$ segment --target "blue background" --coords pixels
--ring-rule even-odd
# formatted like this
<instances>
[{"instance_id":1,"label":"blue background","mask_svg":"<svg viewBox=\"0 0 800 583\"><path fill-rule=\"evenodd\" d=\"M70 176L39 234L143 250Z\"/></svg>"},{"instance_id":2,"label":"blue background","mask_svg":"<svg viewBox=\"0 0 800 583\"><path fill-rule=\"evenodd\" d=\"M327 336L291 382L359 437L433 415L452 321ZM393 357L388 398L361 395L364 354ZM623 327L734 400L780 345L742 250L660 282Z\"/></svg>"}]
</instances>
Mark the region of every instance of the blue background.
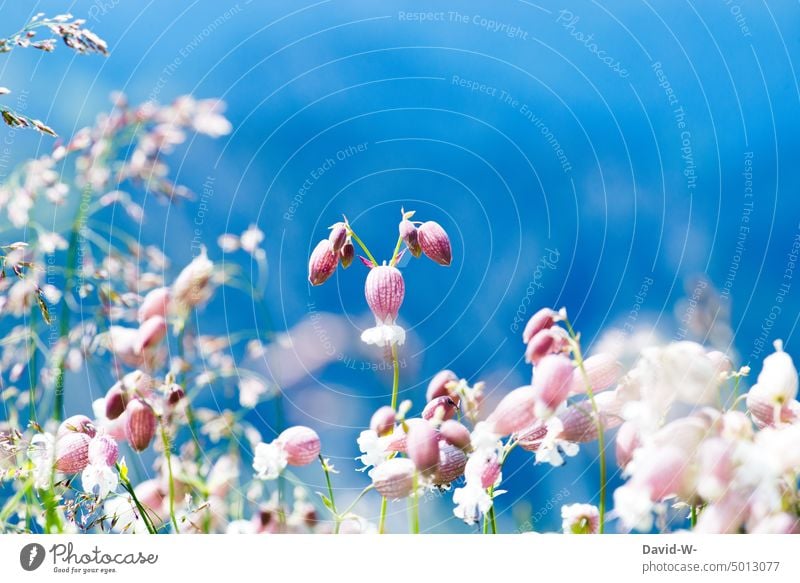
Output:
<instances>
[{"instance_id":1,"label":"blue background","mask_svg":"<svg viewBox=\"0 0 800 583\"><path fill-rule=\"evenodd\" d=\"M155 98L164 103L181 94L224 98L235 131L221 141L198 138L172 156L177 179L200 192L209 176L215 184L201 235L214 259L222 259L215 238L255 223L265 232L270 271L266 292L270 315L278 331L291 328L315 312L342 313L353 340L370 321L362 290L365 270L357 264L317 289L306 285L306 256L343 212L380 259L392 253L400 205L441 223L450 234L455 258L449 270L422 260L403 266L408 292L400 317L412 336L403 350L402 395L421 407L428 378L443 367L471 380L487 379L490 402L530 377L514 320L534 278L543 285L528 297L527 315L539 306L566 306L589 346L605 328L624 324L644 280L652 278L637 325L675 337L676 307L700 274L721 290L733 264L741 226L749 226L740 263L722 303L735 333L733 350L747 363L784 278L789 252L800 227L797 160L800 91L796 74L800 9L790 2L566 2L555 7L526 2L250 2L1 2L3 33L11 33L35 12L74 12L109 42L110 58L76 56L60 45L54 55L18 50L0 59L1 83L25 94L25 111L68 135L108 107L108 93L121 88L133 103ZM381 361L381 355L353 341L333 347L338 361L286 387L287 419L316 427L341 473L336 478L345 499L363 486L366 478L354 472L355 437L375 407L388 401L390 374L361 368ZM515 451L506 470L508 494L498 500L503 530L516 528L510 507L524 499L535 514L564 486L570 493L536 523L537 530L558 528L560 503L589 501L596 488L593 445L564 468L534 467L529 457ZM164 246L177 267L189 260L199 200L169 212L149 197L142 241ZM242 294L226 289L202 313L202 334L264 326ZM791 282L790 291L767 339L783 338L794 356L799 284ZM464 530L450 514L449 494L443 503L425 505L424 529ZM48 150L53 140L18 132L13 153L20 158ZM673 109L683 107L696 182L687 180L682 137ZM275 421L271 403L264 403L251 418L267 435ZM298 189L327 158L335 161L294 205ZM422 8L443 14L440 21L412 22L400 15ZM559 251L555 267L535 276L536 266L549 249ZM652 64L659 62L679 103L671 105ZM745 199L745 156L752 151L753 198ZM67 405L76 412L105 388L92 387ZM602 62L587 41L628 71L624 78ZM483 18L519 28L510 36L490 29ZM459 86L453 77L487 85L486 93ZM363 152L337 159L337 152L365 143ZM566 172L551 142L557 139L570 167ZM315 467L302 474L317 488L322 483ZM395 529L404 529L404 507L396 506ZM552 140L524 113L528 111L552 132ZM253 268L245 254L225 258ZM753 202L748 224L743 222L746 201Z\"/></svg>"}]
</instances>

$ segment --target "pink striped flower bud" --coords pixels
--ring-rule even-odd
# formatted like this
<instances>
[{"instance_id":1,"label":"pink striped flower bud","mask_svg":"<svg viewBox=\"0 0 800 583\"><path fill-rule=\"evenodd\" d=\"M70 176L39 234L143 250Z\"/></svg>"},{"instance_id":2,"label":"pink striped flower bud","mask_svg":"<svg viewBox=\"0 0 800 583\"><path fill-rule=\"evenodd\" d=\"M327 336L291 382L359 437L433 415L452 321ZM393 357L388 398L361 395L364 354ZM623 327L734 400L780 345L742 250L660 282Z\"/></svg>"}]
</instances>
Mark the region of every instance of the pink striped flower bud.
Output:
<instances>
[{"instance_id":1,"label":"pink striped flower bud","mask_svg":"<svg viewBox=\"0 0 800 583\"><path fill-rule=\"evenodd\" d=\"M121 383L118 382L110 388L105 397L105 412L107 419L112 420L117 419L124 412L128 402L128 397L127 393L123 388Z\"/></svg>"},{"instance_id":2,"label":"pink striped flower bud","mask_svg":"<svg viewBox=\"0 0 800 583\"><path fill-rule=\"evenodd\" d=\"M563 440L575 443L582 443L592 441L598 438L596 418L590 403L586 400L566 408L562 413L561 412L558 416L562 423L562 429L558 437Z\"/></svg>"},{"instance_id":3,"label":"pink striped flower bud","mask_svg":"<svg viewBox=\"0 0 800 583\"><path fill-rule=\"evenodd\" d=\"M316 460L320 453L321 448L319 435L311 428L304 426L293 426L283 431L277 438L277 442L281 444L283 450L287 456L287 464L294 466L300 466L307 465Z\"/></svg>"},{"instance_id":4,"label":"pink striped flower bud","mask_svg":"<svg viewBox=\"0 0 800 583\"><path fill-rule=\"evenodd\" d=\"M168 313L171 295L169 287L160 287L152 290L145 296L138 310L138 320L140 324L155 316L160 316L165 319Z\"/></svg>"},{"instance_id":5,"label":"pink striped flower bud","mask_svg":"<svg viewBox=\"0 0 800 583\"><path fill-rule=\"evenodd\" d=\"M494 456L485 462L480 477L480 481L482 488L488 488L495 485L501 473L501 467L496 456Z\"/></svg>"},{"instance_id":6,"label":"pink striped flower bud","mask_svg":"<svg viewBox=\"0 0 800 583\"><path fill-rule=\"evenodd\" d=\"M324 239L317 244L310 257L308 267L308 279L312 286L320 285L332 276L336 269L339 256L333 251L333 247L331 243L328 239Z\"/></svg>"},{"instance_id":7,"label":"pink striped flower bud","mask_svg":"<svg viewBox=\"0 0 800 583\"><path fill-rule=\"evenodd\" d=\"M212 285L212 279L215 269L214 264L208 259L206 247L203 246L200 254L193 259L179 274L172 286L171 294L180 311L184 312L208 300L213 292Z\"/></svg>"},{"instance_id":8,"label":"pink striped flower bud","mask_svg":"<svg viewBox=\"0 0 800 583\"><path fill-rule=\"evenodd\" d=\"M440 371L433 377L429 383L426 394L426 400L430 401L438 397L447 396L452 396L448 385L453 382L457 382L458 378L453 371L445 369L445 370Z\"/></svg>"},{"instance_id":9,"label":"pink striped flower bud","mask_svg":"<svg viewBox=\"0 0 800 583\"><path fill-rule=\"evenodd\" d=\"M567 398L571 387L574 368L572 361L568 357L559 354L545 356L534 368L533 385L536 390L536 414L540 417L547 417L559 407Z\"/></svg>"},{"instance_id":10,"label":"pink striped flower bud","mask_svg":"<svg viewBox=\"0 0 800 583\"><path fill-rule=\"evenodd\" d=\"M126 408L126 425L125 430L127 439L132 448L137 451L143 451L148 447L155 434L157 421L155 414L151 406L141 399L138 398L131 401Z\"/></svg>"},{"instance_id":11,"label":"pink striped flower bud","mask_svg":"<svg viewBox=\"0 0 800 583\"><path fill-rule=\"evenodd\" d=\"M761 428L783 424L788 424L793 423L800 418L800 402L792 400L782 404L777 403L768 392L764 389L764 385L756 384L750 390L747 395L746 401L747 407L756 425Z\"/></svg>"},{"instance_id":12,"label":"pink striped flower bud","mask_svg":"<svg viewBox=\"0 0 800 583\"><path fill-rule=\"evenodd\" d=\"M96 429L91 419L84 415L74 415L64 420L60 425L57 431L57 437L60 438L71 433L82 433L87 435L90 437L94 437L96 433Z\"/></svg>"},{"instance_id":13,"label":"pink striped flower bud","mask_svg":"<svg viewBox=\"0 0 800 583\"><path fill-rule=\"evenodd\" d=\"M547 355L561 353L568 347L568 336L565 330L559 327L552 327L540 331L534 335L527 345L525 355L526 362L536 364Z\"/></svg>"},{"instance_id":14,"label":"pink striped flower bud","mask_svg":"<svg viewBox=\"0 0 800 583\"><path fill-rule=\"evenodd\" d=\"M440 449L440 454L438 467L433 478L433 483L440 486L443 486L451 483L463 475L467 461L467 457L462 449L443 441L439 443Z\"/></svg>"},{"instance_id":15,"label":"pink striped flower bud","mask_svg":"<svg viewBox=\"0 0 800 583\"><path fill-rule=\"evenodd\" d=\"M617 433L615 446L616 460L619 467L624 469L629 464L633 457L634 452L641 446L641 441L638 430L635 424L631 422L625 422L620 427Z\"/></svg>"},{"instance_id":16,"label":"pink striped flower bud","mask_svg":"<svg viewBox=\"0 0 800 583\"><path fill-rule=\"evenodd\" d=\"M99 465L113 466L117 461L119 449L115 440L106 434L96 435L89 443L88 448L88 458L90 464Z\"/></svg>"},{"instance_id":17,"label":"pink striped flower bud","mask_svg":"<svg viewBox=\"0 0 800 583\"><path fill-rule=\"evenodd\" d=\"M418 258L422 254L422 249L419 241L417 228L408 220L404 218L399 224L399 234L402 239L413 256Z\"/></svg>"},{"instance_id":18,"label":"pink striped flower bud","mask_svg":"<svg viewBox=\"0 0 800 583\"><path fill-rule=\"evenodd\" d=\"M493 427L493 431L501 436L515 433L533 425L535 418L534 407L536 400L536 392L533 386L527 385L513 390L500 401L495 409L486 420Z\"/></svg>"},{"instance_id":19,"label":"pink striped flower bud","mask_svg":"<svg viewBox=\"0 0 800 583\"><path fill-rule=\"evenodd\" d=\"M548 433L548 426L543 420L537 419L531 426L520 431L518 435L518 442L520 447L524 450L534 452L538 450L542 442Z\"/></svg>"},{"instance_id":20,"label":"pink striped flower bud","mask_svg":"<svg viewBox=\"0 0 800 583\"><path fill-rule=\"evenodd\" d=\"M372 471L372 476L373 484L377 492L386 499L400 499L408 496L413 492L414 475L416 468L414 463L411 459L405 458L392 458L381 464Z\"/></svg>"},{"instance_id":21,"label":"pink striped flower bud","mask_svg":"<svg viewBox=\"0 0 800 583\"><path fill-rule=\"evenodd\" d=\"M329 241L330 241L333 253L338 255L341 251L347 240L348 233L345 223L341 222L337 222L330 228Z\"/></svg>"},{"instance_id":22,"label":"pink striped flower bud","mask_svg":"<svg viewBox=\"0 0 800 583\"><path fill-rule=\"evenodd\" d=\"M154 348L162 341L166 334L168 329L166 321L162 316L153 316L141 324L137 332L137 340L135 344L135 349L137 353L141 353L146 350Z\"/></svg>"},{"instance_id":23,"label":"pink striped flower bud","mask_svg":"<svg viewBox=\"0 0 800 583\"><path fill-rule=\"evenodd\" d=\"M341 266L342 264L343 269L347 269L351 265L353 260L355 256L355 248L352 242L349 237L345 243L340 252Z\"/></svg>"},{"instance_id":24,"label":"pink striped flower bud","mask_svg":"<svg viewBox=\"0 0 800 583\"><path fill-rule=\"evenodd\" d=\"M417 230L417 235L420 247L426 256L437 263L444 266L450 266L452 259L452 253L450 241L446 232L439 224L433 221L427 221L420 226Z\"/></svg>"},{"instance_id":25,"label":"pink striped flower bud","mask_svg":"<svg viewBox=\"0 0 800 583\"><path fill-rule=\"evenodd\" d=\"M465 450L469 448L471 443L470 431L460 422L451 419L444 421L440 427L440 434L444 441L460 449Z\"/></svg>"},{"instance_id":26,"label":"pink striped flower bud","mask_svg":"<svg viewBox=\"0 0 800 583\"><path fill-rule=\"evenodd\" d=\"M609 388L617 383L622 375L622 365L612 356L608 354L597 354L585 359L583 364L585 372L592 390L594 394ZM575 366L570 391L571 395L583 394L587 392L587 386L586 379L579 368Z\"/></svg>"},{"instance_id":27,"label":"pink striped flower bud","mask_svg":"<svg viewBox=\"0 0 800 583\"><path fill-rule=\"evenodd\" d=\"M372 268L367 277L365 285L365 298L377 321L384 323L395 323L404 298L405 286L402 274L398 269L392 266L383 265Z\"/></svg>"},{"instance_id":28,"label":"pink striped flower bud","mask_svg":"<svg viewBox=\"0 0 800 583\"><path fill-rule=\"evenodd\" d=\"M431 400L425 407L422 413L422 417L427 420L431 420L438 417L439 420L448 420L454 418L457 412L459 403L457 397L443 396Z\"/></svg>"},{"instance_id":29,"label":"pink striped flower bud","mask_svg":"<svg viewBox=\"0 0 800 583\"><path fill-rule=\"evenodd\" d=\"M439 435L430 423L419 423L409 428L407 439L407 452L409 457L414 463L418 471L424 474L429 475L435 473L439 463L440 454L439 445Z\"/></svg>"},{"instance_id":30,"label":"pink striped flower bud","mask_svg":"<svg viewBox=\"0 0 800 583\"><path fill-rule=\"evenodd\" d=\"M370 428L380 436L382 436L390 433L394 428L396 417L395 411L389 406L382 406L372 415L370 423Z\"/></svg>"},{"instance_id":31,"label":"pink striped flower bud","mask_svg":"<svg viewBox=\"0 0 800 583\"><path fill-rule=\"evenodd\" d=\"M529 343L534 336L540 331L551 328L558 318L559 317L558 312L549 308L543 308L538 311L530 318L525 327L522 335L524 343Z\"/></svg>"},{"instance_id":32,"label":"pink striped flower bud","mask_svg":"<svg viewBox=\"0 0 800 583\"><path fill-rule=\"evenodd\" d=\"M55 463L56 469L67 474L72 474L80 472L84 470L89 462L88 450L91 437L85 433L75 432L68 432L57 437L55 455L56 462Z\"/></svg>"}]
</instances>

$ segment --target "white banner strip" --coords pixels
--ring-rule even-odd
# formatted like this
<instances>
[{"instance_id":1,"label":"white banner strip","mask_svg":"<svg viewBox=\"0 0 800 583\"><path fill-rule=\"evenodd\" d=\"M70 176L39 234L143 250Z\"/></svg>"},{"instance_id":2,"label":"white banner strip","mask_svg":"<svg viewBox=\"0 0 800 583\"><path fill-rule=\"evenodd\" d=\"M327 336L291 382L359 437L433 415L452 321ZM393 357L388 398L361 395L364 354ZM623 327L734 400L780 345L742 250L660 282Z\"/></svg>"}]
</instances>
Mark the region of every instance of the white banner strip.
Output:
<instances>
[{"instance_id":1,"label":"white banner strip","mask_svg":"<svg viewBox=\"0 0 800 583\"><path fill-rule=\"evenodd\" d=\"M0 538L0 557L5 581L81 581L85 579L115 581L268 581L346 581L350 583L408 583L420 576L422 581L492 582L497 581L640 581L800 582L799 538L788 535L748 535L734 536L678 535L632 536L488 535L480 536L446 535L329 536L319 535L237 536L233 535L169 536L100 535L78 536L29 536L7 535Z\"/></svg>"}]
</instances>

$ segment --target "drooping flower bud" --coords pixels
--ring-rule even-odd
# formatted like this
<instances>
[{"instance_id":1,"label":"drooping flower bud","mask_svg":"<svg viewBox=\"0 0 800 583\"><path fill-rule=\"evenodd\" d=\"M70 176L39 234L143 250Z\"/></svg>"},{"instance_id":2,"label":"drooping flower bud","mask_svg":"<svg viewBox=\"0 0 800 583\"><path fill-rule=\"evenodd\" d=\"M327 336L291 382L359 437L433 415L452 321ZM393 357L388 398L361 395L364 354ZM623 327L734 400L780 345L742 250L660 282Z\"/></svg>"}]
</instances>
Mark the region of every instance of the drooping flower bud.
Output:
<instances>
[{"instance_id":1,"label":"drooping flower bud","mask_svg":"<svg viewBox=\"0 0 800 583\"><path fill-rule=\"evenodd\" d=\"M349 237L345 243L340 252L341 264L343 269L347 269L351 264L355 256L355 248L352 242Z\"/></svg>"},{"instance_id":2,"label":"drooping flower bud","mask_svg":"<svg viewBox=\"0 0 800 583\"><path fill-rule=\"evenodd\" d=\"M313 251L310 257L308 267L308 279L312 286L320 285L332 276L336 269L338 262L338 254L334 253L332 244L327 238L319 242Z\"/></svg>"},{"instance_id":3,"label":"drooping flower bud","mask_svg":"<svg viewBox=\"0 0 800 583\"><path fill-rule=\"evenodd\" d=\"M203 245L200 254L191 261L179 274L172 286L172 297L181 311L186 311L208 300L212 293L211 284L211 279L214 272L214 265L208 258L206 249Z\"/></svg>"},{"instance_id":4,"label":"drooping flower bud","mask_svg":"<svg viewBox=\"0 0 800 583\"><path fill-rule=\"evenodd\" d=\"M399 235L402 239L414 257L418 257L422 254L422 249L419 242L417 228L408 220L404 218L399 224Z\"/></svg>"},{"instance_id":5,"label":"drooping flower bud","mask_svg":"<svg viewBox=\"0 0 800 583\"><path fill-rule=\"evenodd\" d=\"M84 415L74 415L64 420L59 426L57 433L58 438L71 433L82 433L87 435L90 437L94 437L96 433L96 429L91 419Z\"/></svg>"},{"instance_id":6,"label":"drooping flower bud","mask_svg":"<svg viewBox=\"0 0 800 583\"><path fill-rule=\"evenodd\" d=\"M330 241L333 253L338 255L341 251L347 240L348 235L346 226L344 222L337 222L330 228L329 241Z\"/></svg>"},{"instance_id":7,"label":"drooping flower bud","mask_svg":"<svg viewBox=\"0 0 800 583\"><path fill-rule=\"evenodd\" d=\"M558 318L558 312L549 308L543 308L538 311L530 318L525 327L522 335L524 343L529 343L534 336L539 332L545 329L551 328Z\"/></svg>"},{"instance_id":8,"label":"drooping flower bud","mask_svg":"<svg viewBox=\"0 0 800 583\"><path fill-rule=\"evenodd\" d=\"M563 328L557 327L552 327L540 331L534 335L527 345L525 355L526 362L536 364L543 358L550 354L562 353L568 344L568 337L566 332Z\"/></svg>"},{"instance_id":9,"label":"drooping flower bud","mask_svg":"<svg viewBox=\"0 0 800 583\"><path fill-rule=\"evenodd\" d=\"M440 448L440 454L438 467L433 479L433 483L440 486L446 485L454 481L463 475L467 461L467 457L463 450L442 440L439 444Z\"/></svg>"},{"instance_id":10,"label":"drooping flower bud","mask_svg":"<svg viewBox=\"0 0 800 583\"><path fill-rule=\"evenodd\" d=\"M281 445L287 457L287 464L294 466L301 466L309 464L316 460L320 453L320 439L317 433L309 427L297 425L289 428L283 431L278 437L276 441Z\"/></svg>"},{"instance_id":11,"label":"drooping flower bud","mask_svg":"<svg viewBox=\"0 0 800 583\"><path fill-rule=\"evenodd\" d=\"M365 298L377 321L384 323L395 323L404 298L405 286L402 274L398 269L392 266L383 265L372 268L367 277L365 285Z\"/></svg>"},{"instance_id":12,"label":"drooping flower bud","mask_svg":"<svg viewBox=\"0 0 800 583\"><path fill-rule=\"evenodd\" d=\"M583 363L585 373L588 378L589 384L594 394L609 388L614 385L618 381L622 374L622 365L613 356L603 353L586 358ZM573 375L570 392L571 395L582 394L587 393L587 386L586 379L580 369L576 366Z\"/></svg>"},{"instance_id":13,"label":"drooping flower bud","mask_svg":"<svg viewBox=\"0 0 800 583\"><path fill-rule=\"evenodd\" d=\"M625 422L620 427L617 433L616 438L615 450L616 454L616 460L619 467L624 469L630 462L633 458L634 451L641 446L641 440L639 434L639 430L633 422Z\"/></svg>"},{"instance_id":14,"label":"drooping flower bud","mask_svg":"<svg viewBox=\"0 0 800 583\"><path fill-rule=\"evenodd\" d=\"M422 417L427 420L431 420L438 417L439 420L447 420L451 419L456 415L458 408L458 402L457 397L443 396L432 400L427 404L423 410Z\"/></svg>"},{"instance_id":15,"label":"drooping flower bud","mask_svg":"<svg viewBox=\"0 0 800 583\"><path fill-rule=\"evenodd\" d=\"M560 404L564 402L568 396L571 387L574 368L571 360L563 355L547 355L535 367L534 371L533 384L536 390L536 414L540 417L546 417L556 410Z\"/></svg>"},{"instance_id":16,"label":"drooping flower bud","mask_svg":"<svg viewBox=\"0 0 800 583\"><path fill-rule=\"evenodd\" d=\"M537 451L548 433L548 428L547 423L539 419L537 419L531 426L520 431L518 435L518 444L524 450L533 452Z\"/></svg>"},{"instance_id":17,"label":"drooping flower bud","mask_svg":"<svg viewBox=\"0 0 800 583\"><path fill-rule=\"evenodd\" d=\"M112 466L117 462L119 448L115 440L106 434L96 435L89 443L88 448L88 459L90 464Z\"/></svg>"},{"instance_id":18,"label":"drooping flower bud","mask_svg":"<svg viewBox=\"0 0 800 583\"><path fill-rule=\"evenodd\" d=\"M410 459L406 458L394 458L388 460L381 464L372 471L372 476L373 484L377 492L386 499L399 499L404 498L411 494L413 490L414 476L416 469L414 462Z\"/></svg>"},{"instance_id":19,"label":"drooping flower bud","mask_svg":"<svg viewBox=\"0 0 800 583\"><path fill-rule=\"evenodd\" d=\"M420 226L417 230L417 236L422 252L431 259L437 263L444 266L450 266L452 259L452 253L450 241L448 236L444 229L437 223L433 221L427 221Z\"/></svg>"},{"instance_id":20,"label":"drooping flower bud","mask_svg":"<svg viewBox=\"0 0 800 583\"><path fill-rule=\"evenodd\" d=\"M450 390L448 387L449 383L458 381L458 377L453 371L445 369L438 372L430 381L426 393L426 400L431 401L438 397L447 396L451 396Z\"/></svg>"},{"instance_id":21,"label":"drooping flower bud","mask_svg":"<svg viewBox=\"0 0 800 583\"><path fill-rule=\"evenodd\" d=\"M388 434L393 430L396 418L395 411L389 406L382 406L372 415L370 423L370 428L380 436Z\"/></svg>"},{"instance_id":22,"label":"drooping flower bud","mask_svg":"<svg viewBox=\"0 0 800 583\"><path fill-rule=\"evenodd\" d=\"M137 451L143 451L148 447L155 434L157 421L155 414L151 406L141 399L137 398L129 403L126 408L126 438L133 449Z\"/></svg>"},{"instance_id":23,"label":"drooping flower bud","mask_svg":"<svg viewBox=\"0 0 800 583\"><path fill-rule=\"evenodd\" d=\"M465 450L470 447L471 440L469 430L461 423L452 419L450 420L445 420L440 427L440 434L444 441L460 449Z\"/></svg>"},{"instance_id":24,"label":"drooping flower bud","mask_svg":"<svg viewBox=\"0 0 800 583\"><path fill-rule=\"evenodd\" d=\"M407 436L407 452L410 458L414 463L418 471L426 475L430 475L434 473L438 467L440 455L439 444L439 435L430 423L419 423L409 428Z\"/></svg>"},{"instance_id":25,"label":"drooping flower bud","mask_svg":"<svg viewBox=\"0 0 800 583\"><path fill-rule=\"evenodd\" d=\"M510 435L531 426L535 420L534 406L536 401L536 391L533 386L527 385L513 390L500 401L495 409L490 415L487 420L493 427L494 432L500 435Z\"/></svg>"},{"instance_id":26,"label":"drooping flower bud","mask_svg":"<svg viewBox=\"0 0 800 583\"><path fill-rule=\"evenodd\" d=\"M160 316L153 316L141 324L137 332L137 341L134 349L139 353L157 346L163 339L167 332L167 324L165 319Z\"/></svg>"},{"instance_id":27,"label":"drooping flower bud","mask_svg":"<svg viewBox=\"0 0 800 583\"><path fill-rule=\"evenodd\" d=\"M118 382L110 388L106 394L105 399L105 412L107 419L112 420L117 419L124 412L128 402L128 397L126 392L123 388L121 383Z\"/></svg>"},{"instance_id":28,"label":"drooping flower bud","mask_svg":"<svg viewBox=\"0 0 800 583\"><path fill-rule=\"evenodd\" d=\"M75 432L67 432L57 437L55 456L55 465L57 470L69 474L80 472L89 464L88 450L91 437L85 433Z\"/></svg>"},{"instance_id":29,"label":"drooping flower bud","mask_svg":"<svg viewBox=\"0 0 800 583\"><path fill-rule=\"evenodd\" d=\"M165 319L168 313L171 295L169 287L160 287L152 290L145 296L138 310L138 320L140 324L155 316L160 316Z\"/></svg>"}]
</instances>

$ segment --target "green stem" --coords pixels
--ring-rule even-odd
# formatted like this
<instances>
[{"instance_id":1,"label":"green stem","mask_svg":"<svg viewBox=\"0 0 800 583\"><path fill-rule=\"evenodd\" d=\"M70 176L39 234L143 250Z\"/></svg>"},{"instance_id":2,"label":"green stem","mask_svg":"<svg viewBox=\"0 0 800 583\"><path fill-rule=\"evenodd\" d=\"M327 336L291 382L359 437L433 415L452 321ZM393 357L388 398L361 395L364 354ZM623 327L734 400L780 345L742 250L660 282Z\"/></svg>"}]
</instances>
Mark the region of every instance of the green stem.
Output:
<instances>
[{"instance_id":1,"label":"green stem","mask_svg":"<svg viewBox=\"0 0 800 583\"><path fill-rule=\"evenodd\" d=\"M391 401L391 406L394 411L397 411L397 406L399 387L399 363L396 344L392 343L391 348L393 371L393 385Z\"/></svg>"},{"instance_id":2,"label":"green stem","mask_svg":"<svg viewBox=\"0 0 800 583\"><path fill-rule=\"evenodd\" d=\"M692 528L696 527L697 521L697 506L693 503L690 508L691 508L690 523Z\"/></svg>"},{"instance_id":3,"label":"green stem","mask_svg":"<svg viewBox=\"0 0 800 583\"><path fill-rule=\"evenodd\" d=\"M336 508L334 493L328 467L321 453L318 457L325 476L328 491L329 499L331 506L331 510L334 516L334 534L338 534L340 526L340 517Z\"/></svg>"},{"instance_id":4,"label":"green stem","mask_svg":"<svg viewBox=\"0 0 800 583\"><path fill-rule=\"evenodd\" d=\"M604 429L603 425L588 375L586 371L578 338L569 321L565 318L564 322L572 339L574 355L587 389L587 395L590 401L595 419L595 423L598 435L600 482L599 502L598 506L599 512L599 533L603 535L605 526L606 494L606 466Z\"/></svg>"},{"instance_id":5,"label":"green stem","mask_svg":"<svg viewBox=\"0 0 800 583\"><path fill-rule=\"evenodd\" d=\"M378 528L378 534L385 534L385 526L387 510L387 500L384 496L381 503L380 516Z\"/></svg>"},{"instance_id":6,"label":"green stem","mask_svg":"<svg viewBox=\"0 0 800 583\"><path fill-rule=\"evenodd\" d=\"M379 264L372 254L363 242L358 236L348 223L347 227L350 234L352 238L362 249L368 257L375 267L379 265Z\"/></svg>"},{"instance_id":7,"label":"green stem","mask_svg":"<svg viewBox=\"0 0 800 583\"><path fill-rule=\"evenodd\" d=\"M344 511L340 513L340 518L346 517L363 497L370 491L374 489L374 487L371 483L370 485L363 489L359 494L353 501Z\"/></svg>"},{"instance_id":8,"label":"green stem","mask_svg":"<svg viewBox=\"0 0 800 583\"><path fill-rule=\"evenodd\" d=\"M134 489L127 477L124 477L117 462L116 467L119 474L121 483L124 489L129 493L143 520L147 529L150 534L157 534L157 530L154 525L146 510L139 500L135 493Z\"/></svg>"},{"instance_id":9,"label":"green stem","mask_svg":"<svg viewBox=\"0 0 800 583\"><path fill-rule=\"evenodd\" d=\"M169 512L171 521L176 534L180 533L178 524L175 513L175 489L172 466L171 459L171 445L167 435L166 428L162 421L161 432L165 458L167 463L168 475Z\"/></svg>"},{"instance_id":10,"label":"green stem","mask_svg":"<svg viewBox=\"0 0 800 583\"><path fill-rule=\"evenodd\" d=\"M391 259L390 264L392 266L396 265L400 252L401 247L403 240L401 236L399 236Z\"/></svg>"},{"instance_id":11,"label":"green stem","mask_svg":"<svg viewBox=\"0 0 800 583\"><path fill-rule=\"evenodd\" d=\"M420 534L419 506L418 489L418 474L415 470L412 480L412 498L411 503L412 507L411 530L412 534Z\"/></svg>"},{"instance_id":12,"label":"green stem","mask_svg":"<svg viewBox=\"0 0 800 583\"><path fill-rule=\"evenodd\" d=\"M65 271L65 282L61 304L61 310L59 328L59 342L63 341L68 337L69 331L70 310L68 300L74 286L74 280L77 267L78 248L80 244L80 232L84 218L85 209L88 205L84 205L84 199L91 195L87 189L82 197L75 215L71 231ZM67 351L64 349L56 365L55 388L53 418L56 422L60 422L63 418L64 389Z\"/></svg>"}]
</instances>

